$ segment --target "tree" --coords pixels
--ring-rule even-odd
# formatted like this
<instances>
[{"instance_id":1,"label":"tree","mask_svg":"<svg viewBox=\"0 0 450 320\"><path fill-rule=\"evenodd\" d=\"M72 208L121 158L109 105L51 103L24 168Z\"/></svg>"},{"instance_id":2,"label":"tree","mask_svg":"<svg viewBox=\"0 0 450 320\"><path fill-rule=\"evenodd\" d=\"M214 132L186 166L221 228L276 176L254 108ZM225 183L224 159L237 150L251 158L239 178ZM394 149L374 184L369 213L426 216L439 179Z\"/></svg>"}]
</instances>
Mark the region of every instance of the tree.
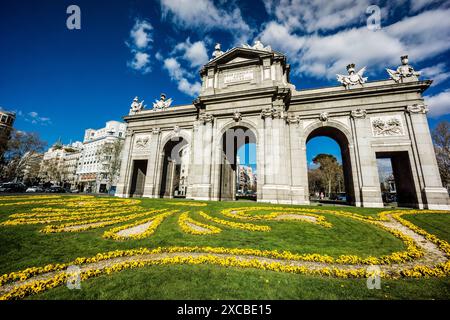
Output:
<instances>
[{"instance_id":1,"label":"tree","mask_svg":"<svg viewBox=\"0 0 450 320\"><path fill-rule=\"evenodd\" d=\"M3 157L3 162L1 165L0 171L1 179L9 181L18 178L27 165L29 160L33 158L34 155L43 151L46 145L46 142L42 141L37 133L32 133L16 130L13 129L5 151Z\"/></svg>"},{"instance_id":2,"label":"tree","mask_svg":"<svg viewBox=\"0 0 450 320\"><path fill-rule=\"evenodd\" d=\"M450 188L450 123L447 121L441 121L435 128L432 132L432 137L434 144L435 152L439 170L442 182L445 188Z\"/></svg>"},{"instance_id":3,"label":"tree","mask_svg":"<svg viewBox=\"0 0 450 320\"><path fill-rule=\"evenodd\" d=\"M99 150L99 154L103 167L102 174L104 179L106 179L108 183L108 190L112 187L118 178L120 172L121 162L121 155L123 147L123 140L116 140L113 142L105 143Z\"/></svg>"},{"instance_id":4,"label":"tree","mask_svg":"<svg viewBox=\"0 0 450 320\"><path fill-rule=\"evenodd\" d=\"M336 158L332 155L328 154L319 154L312 160L314 164L320 165L318 169L321 175L324 189L328 191L328 196L330 196L333 190L337 191L339 184L343 179L339 177L342 176L343 178L342 170L342 166L338 163Z\"/></svg>"},{"instance_id":5,"label":"tree","mask_svg":"<svg viewBox=\"0 0 450 320\"><path fill-rule=\"evenodd\" d=\"M323 178L322 173L319 168L315 168L317 169L309 169L308 172L308 180L309 190L310 194L318 194L323 188L323 183L324 179Z\"/></svg>"}]
</instances>

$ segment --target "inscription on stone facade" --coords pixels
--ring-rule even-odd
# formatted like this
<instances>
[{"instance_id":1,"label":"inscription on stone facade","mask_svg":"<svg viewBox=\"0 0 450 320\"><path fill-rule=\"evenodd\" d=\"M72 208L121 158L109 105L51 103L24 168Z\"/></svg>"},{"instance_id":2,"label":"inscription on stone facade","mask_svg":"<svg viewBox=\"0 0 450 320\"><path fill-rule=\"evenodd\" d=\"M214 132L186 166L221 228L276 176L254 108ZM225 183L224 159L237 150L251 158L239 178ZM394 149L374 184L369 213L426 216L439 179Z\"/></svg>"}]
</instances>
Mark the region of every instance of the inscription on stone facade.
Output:
<instances>
[{"instance_id":1,"label":"inscription on stone facade","mask_svg":"<svg viewBox=\"0 0 450 320\"><path fill-rule=\"evenodd\" d=\"M254 79L254 74L253 70L240 70L242 71L238 71L225 73L224 78L224 83L227 84L239 82L245 82L250 81Z\"/></svg>"},{"instance_id":2,"label":"inscription on stone facade","mask_svg":"<svg viewBox=\"0 0 450 320\"><path fill-rule=\"evenodd\" d=\"M399 115L394 116L385 116L373 117L370 119L371 121L372 132L374 137L398 136L404 135L404 130L402 121Z\"/></svg>"}]
</instances>

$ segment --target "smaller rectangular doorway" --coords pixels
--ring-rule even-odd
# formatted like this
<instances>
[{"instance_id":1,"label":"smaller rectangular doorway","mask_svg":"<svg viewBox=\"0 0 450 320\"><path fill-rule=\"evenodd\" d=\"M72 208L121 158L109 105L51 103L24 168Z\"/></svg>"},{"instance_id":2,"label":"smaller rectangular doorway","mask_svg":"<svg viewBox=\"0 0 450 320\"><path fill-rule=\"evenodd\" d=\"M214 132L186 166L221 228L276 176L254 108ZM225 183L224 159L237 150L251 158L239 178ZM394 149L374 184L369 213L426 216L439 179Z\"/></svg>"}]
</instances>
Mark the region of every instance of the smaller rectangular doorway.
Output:
<instances>
[{"instance_id":1,"label":"smaller rectangular doorway","mask_svg":"<svg viewBox=\"0 0 450 320\"><path fill-rule=\"evenodd\" d=\"M398 207L418 207L418 199L410 162L410 158L407 151L396 151L394 152L377 152L376 155L380 181L380 185L382 194L383 202L389 204L396 202Z\"/></svg>"},{"instance_id":2,"label":"smaller rectangular doorway","mask_svg":"<svg viewBox=\"0 0 450 320\"><path fill-rule=\"evenodd\" d=\"M142 197L144 193L145 180L146 176L147 166L148 160L134 160L133 163L133 167L131 184L130 189L130 197Z\"/></svg>"}]
</instances>

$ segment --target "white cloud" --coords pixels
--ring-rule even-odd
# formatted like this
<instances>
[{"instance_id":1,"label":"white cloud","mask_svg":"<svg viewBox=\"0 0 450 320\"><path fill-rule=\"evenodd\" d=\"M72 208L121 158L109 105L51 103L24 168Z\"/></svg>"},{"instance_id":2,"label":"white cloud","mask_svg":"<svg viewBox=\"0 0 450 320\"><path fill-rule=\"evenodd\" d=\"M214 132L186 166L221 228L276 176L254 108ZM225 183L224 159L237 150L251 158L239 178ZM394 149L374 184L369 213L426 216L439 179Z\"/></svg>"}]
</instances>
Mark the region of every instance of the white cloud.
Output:
<instances>
[{"instance_id":1,"label":"white cloud","mask_svg":"<svg viewBox=\"0 0 450 320\"><path fill-rule=\"evenodd\" d=\"M176 58L173 57L164 59L164 67L169 73L170 78L174 81L178 81L178 90L190 96L196 96L200 92L201 86L200 82L196 82L192 83L187 80L186 76L188 75L187 71L181 67L180 63L178 62Z\"/></svg>"},{"instance_id":2,"label":"white cloud","mask_svg":"<svg viewBox=\"0 0 450 320\"><path fill-rule=\"evenodd\" d=\"M133 41L134 46L138 48L139 49L146 49L151 41L152 42L154 41L153 40L150 33L153 28L151 24L148 21L144 20L136 20L135 24L130 32L130 37Z\"/></svg>"},{"instance_id":3,"label":"white cloud","mask_svg":"<svg viewBox=\"0 0 450 320\"><path fill-rule=\"evenodd\" d=\"M170 17L173 23L182 28L189 29L195 28L199 31L207 31L217 29L228 31L235 37L236 41L245 41L251 33L250 28L243 18L240 10L237 6L228 4L227 10L217 7L212 0L160 0L161 4L163 18Z\"/></svg>"},{"instance_id":4,"label":"white cloud","mask_svg":"<svg viewBox=\"0 0 450 320\"><path fill-rule=\"evenodd\" d=\"M171 78L177 80L181 79L183 77L184 71L179 63L176 58L168 58L164 60L164 68L168 71Z\"/></svg>"},{"instance_id":5,"label":"white cloud","mask_svg":"<svg viewBox=\"0 0 450 320\"><path fill-rule=\"evenodd\" d=\"M136 51L135 50L133 60L129 61L128 64L129 67L137 71L139 71L143 74L145 74L151 71L151 67L149 66L150 62L150 55L144 52Z\"/></svg>"},{"instance_id":6,"label":"white cloud","mask_svg":"<svg viewBox=\"0 0 450 320\"><path fill-rule=\"evenodd\" d=\"M449 1L447 0L411 0L410 3L411 8L411 12L416 12L421 10L426 7L430 5L437 5L435 4L442 5L443 3L444 7L445 7L449 5Z\"/></svg>"},{"instance_id":7,"label":"white cloud","mask_svg":"<svg viewBox=\"0 0 450 320\"><path fill-rule=\"evenodd\" d=\"M46 125L51 124L51 119L47 117L45 117L39 116L39 113L34 111L30 111L25 117L25 121L30 122L33 124L35 124Z\"/></svg>"},{"instance_id":8,"label":"white cloud","mask_svg":"<svg viewBox=\"0 0 450 320\"><path fill-rule=\"evenodd\" d=\"M126 42L127 45L130 49L133 56L132 60L127 62L127 66L134 70L141 72L143 75L151 71L151 64L150 55L148 51L153 40L151 32L153 29L152 25L146 20L136 19L133 27L130 32L130 40Z\"/></svg>"},{"instance_id":9,"label":"white cloud","mask_svg":"<svg viewBox=\"0 0 450 320\"><path fill-rule=\"evenodd\" d=\"M372 31L363 26L355 27L337 32L333 34L321 35L316 32L309 34L298 34L290 29L289 25L273 21L265 25L259 36L265 44L269 44L275 49L280 49L288 53L293 62L293 72L318 77L334 78L336 73L343 73L347 64L353 62L359 67L367 65L369 72L380 71L387 67L396 67L399 63L399 57L403 54L409 54L411 63L421 62L443 53L450 49L450 9L437 9L424 12L416 16L407 18L376 31Z\"/></svg>"},{"instance_id":10,"label":"white cloud","mask_svg":"<svg viewBox=\"0 0 450 320\"><path fill-rule=\"evenodd\" d=\"M336 0L332 1L326 0L281 0L277 1L269 0L264 1L267 12L274 15L278 20L284 24L291 30L297 29L311 33L317 31L324 31L331 30L363 21L367 18L365 11L371 5L373 1L367 0Z\"/></svg>"},{"instance_id":11,"label":"white cloud","mask_svg":"<svg viewBox=\"0 0 450 320\"><path fill-rule=\"evenodd\" d=\"M450 78L450 72L446 71L446 67L445 63L439 63L439 64L429 67L425 68L420 71L422 76L425 78L428 78L433 80L433 86L438 84L444 81L449 78Z\"/></svg>"},{"instance_id":12,"label":"white cloud","mask_svg":"<svg viewBox=\"0 0 450 320\"><path fill-rule=\"evenodd\" d=\"M159 61L163 61L163 59L164 59L162 54L159 52L158 51L155 55L155 58Z\"/></svg>"},{"instance_id":13,"label":"white cloud","mask_svg":"<svg viewBox=\"0 0 450 320\"><path fill-rule=\"evenodd\" d=\"M185 42L179 43L175 46L173 53L182 52L182 58L189 62L191 67L193 68L201 66L207 63L209 59L206 47L204 41L199 41L191 43L188 37Z\"/></svg>"},{"instance_id":14,"label":"white cloud","mask_svg":"<svg viewBox=\"0 0 450 320\"><path fill-rule=\"evenodd\" d=\"M287 27L283 25L273 21L272 21L267 24L262 32L259 36L260 40L264 43L270 44L275 50L281 51L291 56L295 55L303 46L306 40L305 37L300 37L290 33Z\"/></svg>"},{"instance_id":15,"label":"white cloud","mask_svg":"<svg viewBox=\"0 0 450 320\"><path fill-rule=\"evenodd\" d=\"M429 111L428 115L432 118L436 118L440 116L445 115L450 113L450 89L448 89L438 94L430 96L425 96L424 98L427 105L429 109Z\"/></svg>"}]
</instances>

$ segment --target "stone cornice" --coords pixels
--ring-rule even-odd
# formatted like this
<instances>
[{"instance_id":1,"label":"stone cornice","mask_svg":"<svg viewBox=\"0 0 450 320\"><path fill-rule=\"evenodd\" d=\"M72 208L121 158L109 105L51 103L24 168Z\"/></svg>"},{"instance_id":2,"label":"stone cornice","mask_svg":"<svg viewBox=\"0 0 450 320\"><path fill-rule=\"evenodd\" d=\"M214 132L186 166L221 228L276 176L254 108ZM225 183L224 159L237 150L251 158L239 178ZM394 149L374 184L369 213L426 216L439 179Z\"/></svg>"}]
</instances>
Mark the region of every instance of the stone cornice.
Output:
<instances>
[{"instance_id":1,"label":"stone cornice","mask_svg":"<svg viewBox=\"0 0 450 320\"><path fill-rule=\"evenodd\" d=\"M332 101L356 98L392 94L392 93L423 92L431 85L432 81L430 80L425 80L423 81L405 83L397 83L385 81L371 82L367 83L371 85L365 87L348 90L342 89L338 91L339 87L326 87L322 90L318 89L314 89L299 91L299 94L292 95L291 101L291 105L315 102ZM376 85L377 82L381 85Z\"/></svg>"},{"instance_id":2,"label":"stone cornice","mask_svg":"<svg viewBox=\"0 0 450 320\"><path fill-rule=\"evenodd\" d=\"M197 103L201 103L206 104L210 103L229 102L233 101L246 100L255 97L259 98L264 97L272 97L279 92L279 87L275 86L270 87L265 87L247 90L243 90L238 92L221 93L212 95L206 95L200 96L196 99Z\"/></svg>"},{"instance_id":3,"label":"stone cornice","mask_svg":"<svg viewBox=\"0 0 450 320\"><path fill-rule=\"evenodd\" d=\"M157 119L163 119L176 117L193 116L197 116L197 109L192 104L192 108L188 108L176 110L177 109L168 108L167 110L156 112L143 112L133 115L128 115L123 117L124 121L128 123L131 122L140 121L150 119L154 120Z\"/></svg>"}]
</instances>

